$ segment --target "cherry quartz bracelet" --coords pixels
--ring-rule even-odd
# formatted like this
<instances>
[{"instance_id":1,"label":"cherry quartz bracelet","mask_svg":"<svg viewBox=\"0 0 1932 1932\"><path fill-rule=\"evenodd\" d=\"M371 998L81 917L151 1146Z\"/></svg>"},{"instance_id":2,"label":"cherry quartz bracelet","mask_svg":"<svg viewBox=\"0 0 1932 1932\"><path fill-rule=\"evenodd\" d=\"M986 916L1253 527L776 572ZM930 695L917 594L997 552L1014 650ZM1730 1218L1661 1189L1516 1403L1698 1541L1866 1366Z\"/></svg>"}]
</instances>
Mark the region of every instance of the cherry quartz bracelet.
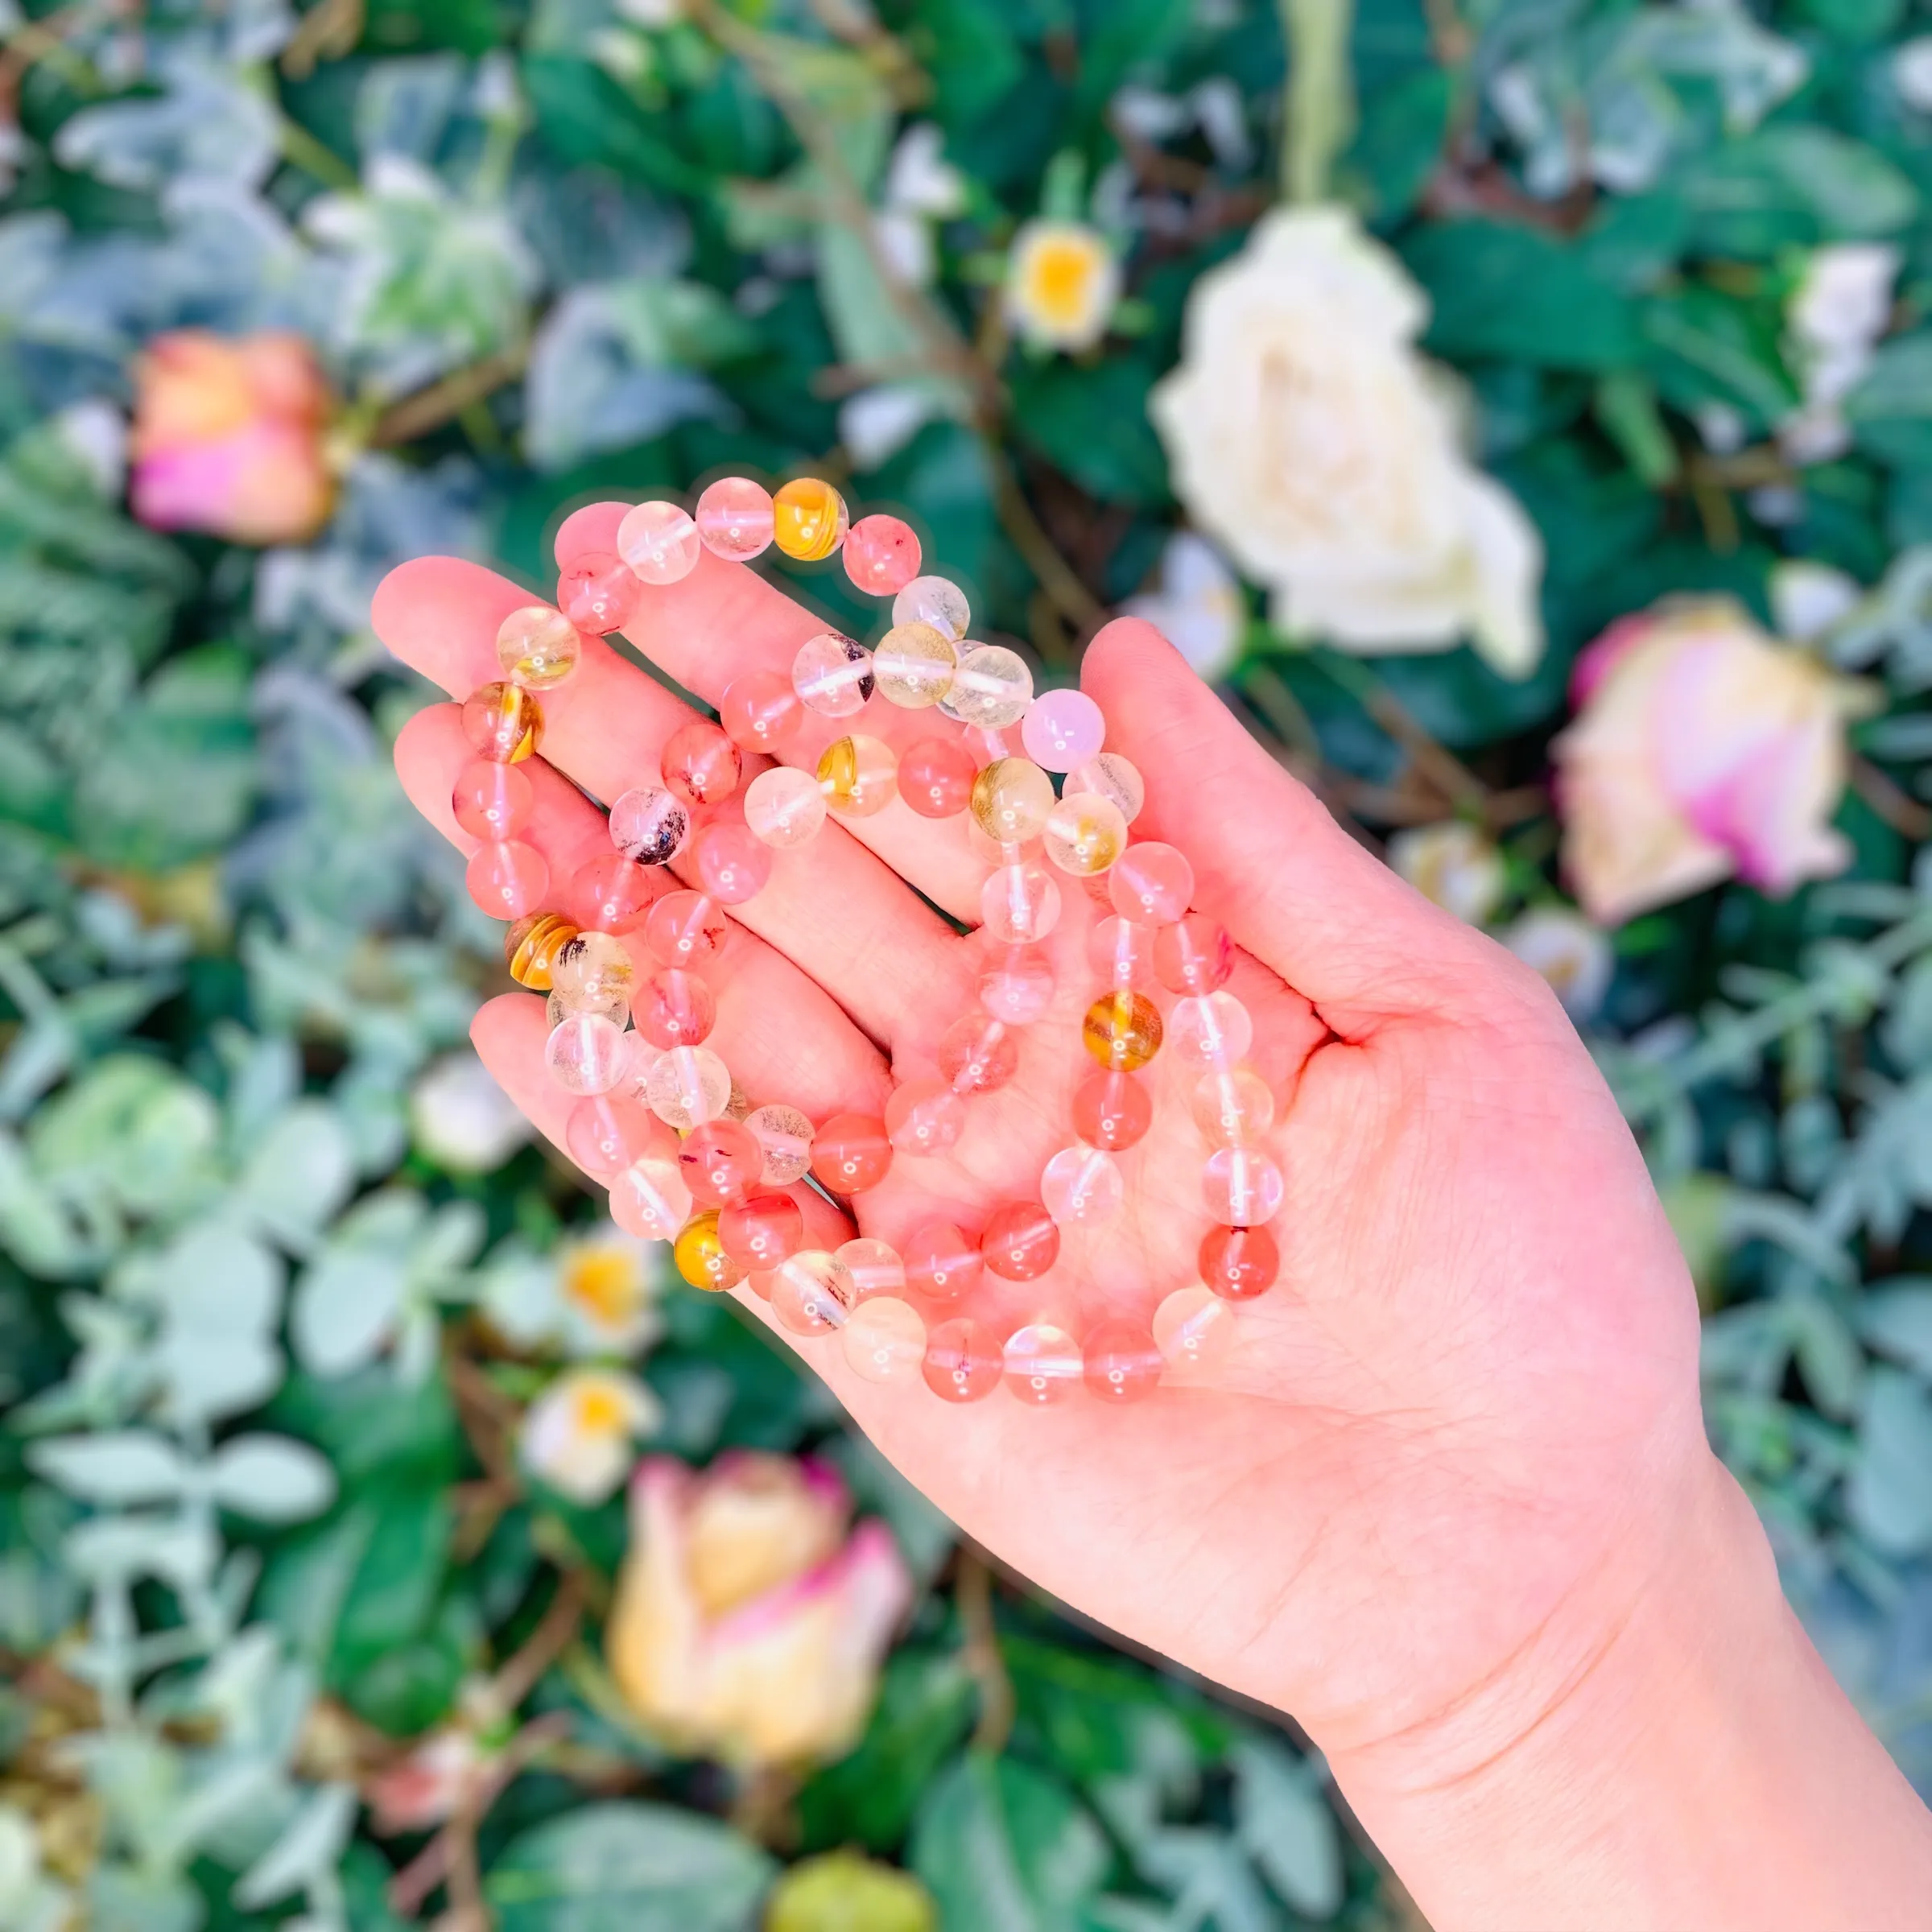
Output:
<instances>
[{"instance_id":1,"label":"cherry quartz bracelet","mask_svg":"<svg viewBox=\"0 0 1932 1932\"><path fill-rule=\"evenodd\" d=\"M1233 1303L1265 1292L1279 1268L1269 1224L1282 1203L1283 1174L1265 1145L1274 1112L1270 1088L1245 1059L1253 1031L1247 1009L1225 989L1233 958L1226 930L1190 906L1192 868L1173 846L1129 837L1146 795L1135 766L1104 746L1105 722L1092 698L1070 688L1034 696L1030 668L1013 650L968 638L968 601L951 580L921 574L919 539L901 519L874 514L849 526L840 493L821 479L795 479L773 494L749 478L716 481L691 511L666 500L638 504L619 525L616 554L585 553L562 572L557 604L513 612L496 640L503 676L469 697L461 719L477 757L456 782L455 818L481 844L467 874L477 903L511 923L505 952L514 979L549 998L548 1070L576 1100L565 1135L572 1159L609 1185L613 1218L636 1236L671 1240L677 1269L694 1287L720 1291L746 1279L795 1334L838 1334L852 1371L874 1382L919 1381L944 1400L970 1403L1004 1385L1021 1400L1044 1404L1084 1387L1104 1402L1129 1402L1227 1348ZM808 844L828 818L866 818L898 798L928 819L968 815L996 862L984 886L978 1009L954 1022L938 1044L938 1075L899 1084L879 1118L845 1113L817 1124L783 1102L753 1105L711 1045L716 1003L701 969L727 942L729 913L766 884L775 852ZM543 855L524 840L534 794L519 765L541 748L543 694L573 675L585 636L623 630L652 589L687 576L704 549L743 564L772 547L801 561L840 553L853 584L892 601L892 624L873 648L828 630L799 649L790 672L747 671L723 692L717 720L693 720L667 741L656 780L619 795L608 814L612 846L555 890ZM1071 1139L1044 1164L1038 1198L997 1207L976 1235L939 1218L919 1226L902 1251L871 1236L809 1250L799 1206L782 1190L807 1179L845 1199L880 1184L896 1157L942 1154L960 1138L968 1097L1003 1086L1017 1071L1019 1033L1046 1014L1056 983L1042 941L1059 919L1063 877L1104 894L1113 910L1091 935L1097 989L1080 1031L1098 1068L1074 1095ZM1063 1226L1102 1224L1121 1212L1125 1188L1117 1156L1146 1135L1154 1113L1141 1071L1162 1048L1199 1068L1191 1108L1205 1141L1199 1278L1162 1300L1149 1325L1110 1317L1076 1334L1046 1320L1001 1331L968 1311L985 1274L1033 1282L1055 1266ZM936 708L967 731L918 740L902 754L857 729L832 743L812 771L774 763L741 787L745 754L780 755L807 711L860 720L875 695L907 710ZM1155 982L1179 997L1164 1020L1150 993ZM682 887L668 868L681 857L697 885Z\"/></svg>"}]
</instances>

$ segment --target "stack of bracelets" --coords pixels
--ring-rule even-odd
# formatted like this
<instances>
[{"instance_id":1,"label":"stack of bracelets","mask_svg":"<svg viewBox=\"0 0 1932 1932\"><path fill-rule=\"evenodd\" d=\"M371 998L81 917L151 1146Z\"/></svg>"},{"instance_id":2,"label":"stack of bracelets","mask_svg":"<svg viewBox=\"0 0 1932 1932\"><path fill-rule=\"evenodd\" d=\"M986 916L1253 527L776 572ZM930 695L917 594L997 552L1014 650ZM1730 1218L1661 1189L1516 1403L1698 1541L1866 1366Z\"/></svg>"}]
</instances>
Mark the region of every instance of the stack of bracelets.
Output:
<instances>
[{"instance_id":1,"label":"stack of bracelets","mask_svg":"<svg viewBox=\"0 0 1932 1932\"><path fill-rule=\"evenodd\" d=\"M476 758L456 781L454 816L482 845L469 865L469 890L484 910L512 921L505 950L513 978L549 998L548 1071L576 1099L565 1135L572 1159L609 1186L612 1216L634 1235L673 1241L676 1268L693 1286L720 1291L747 1279L788 1330L808 1337L837 1331L853 1372L876 1382L918 1378L943 1399L970 1403L1005 1384L1023 1401L1053 1402L1081 1384L1107 1401L1131 1401L1224 1340L1227 1303L1259 1294L1275 1279L1282 1173L1261 1143L1274 1114L1269 1087L1244 1060L1253 1030L1248 1010L1224 989L1233 958L1225 928L1190 907L1192 869L1172 845L1129 839L1145 790L1132 763L1104 748L1104 720L1093 700L1071 688L1034 696L1029 667L1012 650L968 639L968 601L948 580L921 574L919 539L900 519L873 514L849 526L840 494L822 480L795 480L775 493L735 477L712 484L691 512L660 500L629 510L612 554L584 554L562 572L558 604L512 613L497 638L504 679L474 691L461 713ZM812 840L828 816L868 817L898 797L927 819L968 814L996 864L983 889L979 1009L954 1022L938 1046L939 1076L898 1084L879 1118L844 1113L817 1124L782 1102L752 1106L710 1045L716 1005L701 969L726 942L727 912L762 890L778 850ZM743 563L774 543L790 558L819 560L839 550L855 586L893 599L892 624L874 648L828 631L799 648L789 676L753 670L723 691L718 720L694 720L665 743L657 782L623 793L608 814L613 850L586 863L555 894L543 855L518 836L531 817L532 786L518 767L543 738L542 694L572 675L584 634L622 630L649 592L686 576L704 549ZM1090 947L1100 985L1080 1030L1098 1068L1075 1093L1069 1142L1044 1164L1038 1198L996 1208L976 1238L945 1220L919 1226L902 1252L873 1237L811 1250L790 1187L809 1177L842 1199L878 1186L898 1154L941 1154L962 1133L967 1098L1002 1086L1017 1071L1018 1031L1045 1015L1055 987L1043 940L1061 910L1057 871L1111 901ZM1055 1265L1063 1225L1104 1222L1124 1202L1118 1154L1142 1138L1153 1113L1140 1072L1163 1046L1198 1069L1191 1108L1206 1142L1199 1282L1166 1298L1148 1327L1108 1319L1079 1337L1044 1321L1003 1335L964 1311L929 1323L920 1308L960 1310L985 1272L1031 1282ZM779 754L807 709L835 720L858 719L874 693L909 710L935 706L966 734L920 739L902 756L857 730L826 749L815 773L774 762L750 779L737 816L715 809L738 794L745 753ZM1165 1021L1146 991L1154 980L1179 997ZM697 886L681 888L668 867L681 857Z\"/></svg>"}]
</instances>

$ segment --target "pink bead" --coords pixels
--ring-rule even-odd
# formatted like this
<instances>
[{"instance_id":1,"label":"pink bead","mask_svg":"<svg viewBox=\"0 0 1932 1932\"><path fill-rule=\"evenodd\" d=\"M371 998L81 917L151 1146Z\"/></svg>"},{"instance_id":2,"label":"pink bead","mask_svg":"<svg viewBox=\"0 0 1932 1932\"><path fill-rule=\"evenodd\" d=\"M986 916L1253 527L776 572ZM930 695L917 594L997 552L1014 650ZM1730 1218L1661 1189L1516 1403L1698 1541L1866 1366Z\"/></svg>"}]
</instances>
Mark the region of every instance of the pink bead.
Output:
<instances>
[{"instance_id":1,"label":"pink bead","mask_svg":"<svg viewBox=\"0 0 1932 1932\"><path fill-rule=\"evenodd\" d=\"M1044 947L1030 944L1004 946L996 944L984 959L978 976L977 990L981 1008L991 1018L1015 1027L1034 1024L1046 1013L1055 988L1051 964Z\"/></svg>"},{"instance_id":2,"label":"pink bead","mask_svg":"<svg viewBox=\"0 0 1932 1932\"><path fill-rule=\"evenodd\" d=\"M716 1020L716 998L700 976L682 968L663 968L642 981L632 993L631 1009L638 1031L654 1046L663 1049L700 1045L710 1035Z\"/></svg>"},{"instance_id":3,"label":"pink bead","mask_svg":"<svg viewBox=\"0 0 1932 1932\"><path fill-rule=\"evenodd\" d=\"M748 1269L770 1269L799 1249L804 1237L802 1212L791 1197L778 1193L759 1193L724 1207L719 1216L719 1235L725 1252L733 1260Z\"/></svg>"},{"instance_id":4,"label":"pink bead","mask_svg":"<svg viewBox=\"0 0 1932 1932\"><path fill-rule=\"evenodd\" d=\"M980 1250L984 1265L1002 1278L1014 1281L1032 1281L1047 1273L1059 1257L1061 1242L1059 1227L1042 1204L1035 1202L1013 1202L994 1210L982 1229Z\"/></svg>"},{"instance_id":5,"label":"pink bead","mask_svg":"<svg viewBox=\"0 0 1932 1932\"><path fill-rule=\"evenodd\" d=\"M1124 1199L1124 1182L1118 1166L1109 1153L1081 1143L1056 1152L1044 1165L1040 1179L1042 1200L1057 1224L1100 1225L1117 1216Z\"/></svg>"},{"instance_id":6,"label":"pink bead","mask_svg":"<svg viewBox=\"0 0 1932 1932\"><path fill-rule=\"evenodd\" d=\"M1158 928L1153 950L1155 969L1162 985L1174 993L1203 996L1223 986L1232 971L1232 945L1225 927L1207 914L1191 911L1183 919Z\"/></svg>"},{"instance_id":7,"label":"pink bead","mask_svg":"<svg viewBox=\"0 0 1932 1932\"><path fill-rule=\"evenodd\" d=\"M928 1388L943 1399L960 1404L985 1399L999 1387L1004 1371L1004 1355L996 1333L985 1323L972 1319L957 1319L939 1324L930 1331L921 1371Z\"/></svg>"},{"instance_id":8,"label":"pink bead","mask_svg":"<svg viewBox=\"0 0 1932 1932\"><path fill-rule=\"evenodd\" d=\"M1082 1344L1086 1387L1092 1394L1108 1403L1122 1404L1142 1399L1156 1388L1166 1363L1150 1331L1141 1324L1120 1319L1107 1319L1089 1330Z\"/></svg>"},{"instance_id":9,"label":"pink bead","mask_svg":"<svg viewBox=\"0 0 1932 1932\"><path fill-rule=\"evenodd\" d=\"M733 743L745 751L773 755L796 730L803 718L803 708L787 678L775 671L758 670L744 673L728 684L720 703L720 724Z\"/></svg>"},{"instance_id":10,"label":"pink bead","mask_svg":"<svg viewBox=\"0 0 1932 1932\"><path fill-rule=\"evenodd\" d=\"M534 808L534 791L528 778L518 766L481 759L467 765L457 778L452 794L452 813L460 828L471 836L487 840L511 840L528 824Z\"/></svg>"},{"instance_id":11,"label":"pink bead","mask_svg":"<svg viewBox=\"0 0 1932 1932\"><path fill-rule=\"evenodd\" d=\"M1152 841L1130 844L1107 874L1112 904L1122 916L1158 926L1179 920L1187 913L1195 885L1192 867L1184 855L1171 845Z\"/></svg>"},{"instance_id":12,"label":"pink bead","mask_svg":"<svg viewBox=\"0 0 1932 1932\"><path fill-rule=\"evenodd\" d=\"M985 1092L1004 1085L1013 1078L1018 1066L1018 1045L1009 1027L982 1013L968 1013L953 1022L939 1042L937 1057L942 1075L959 1094Z\"/></svg>"},{"instance_id":13,"label":"pink bead","mask_svg":"<svg viewBox=\"0 0 1932 1932\"><path fill-rule=\"evenodd\" d=\"M1284 1179L1279 1165L1266 1153L1253 1147L1235 1146L1216 1149L1203 1165L1201 1185L1203 1202L1211 1217L1224 1226L1251 1227L1267 1222L1281 1209L1285 1191Z\"/></svg>"},{"instance_id":14,"label":"pink bead","mask_svg":"<svg viewBox=\"0 0 1932 1932\"><path fill-rule=\"evenodd\" d=\"M679 1163L695 1203L701 1208L720 1207L745 1199L758 1186L763 1156L758 1141L741 1123L725 1117L696 1125L680 1144Z\"/></svg>"},{"instance_id":15,"label":"pink bead","mask_svg":"<svg viewBox=\"0 0 1932 1932\"><path fill-rule=\"evenodd\" d=\"M687 966L715 956L722 947L729 925L717 903L700 891L680 890L668 894L651 908L644 927L646 943L653 956L667 965Z\"/></svg>"},{"instance_id":16,"label":"pink bead","mask_svg":"<svg viewBox=\"0 0 1932 1932\"><path fill-rule=\"evenodd\" d=\"M844 543L844 565L851 581L859 590L874 596L894 595L919 575L922 550L917 535L902 520L885 514L873 514L851 524Z\"/></svg>"},{"instance_id":17,"label":"pink bead","mask_svg":"<svg viewBox=\"0 0 1932 1932\"><path fill-rule=\"evenodd\" d=\"M914 1080L897 1087L885 1104L883 1119L888 1137L897 1151L910 1155L931 1156L945 1152L956 1143L965 1125L965 1107L959 1095L940 1080Z\"/></svg>"},{"instance_id":18,"label":"pink bead","mask_svg":"<svg viewBox=\"0 0 1932 1932\"><path fill-rule=\"evenodd\" d=\"M1083 1141L1106 1150L1121 1150L1136 1144L1143 1137L1152 1121L1152 1104L1145 1086L1134 1074L1117 1071L1097 1073L1081 1084L1072 1098L1071 1110L1075 1130Z\"/></svg>"},{"instance_id":19,"label":"pink bead","mask_svg":"<svg viewBox=\"0 0 1932 1932\"><path fill-rule=\"evenodd\" d=\"M899 793L910 808L922 817L939 819L954 816L967 809L976 773L972 758L959 741L935 737L920 739L907 749L899 762L898 777Z\"/></svg>"},{"instance_id":20,"label":"pink bead","mask_svg":"<svg viewBox=\"0 0 1932 1932\"><path fill-rule=\"evenodd\" d=\"M774 863L771 848L756 837L742 821L728 820L708 824L700 832L692 849L695 866L704 889L715 899L725 905L741 904L756 895L770 879Z\"/></svg>"},{"instance_id":21,"label":"pink bead","mask_svg":"<svg viewBox=\"0 0 1932 1932\"><path fill-rule=\"evenodd\" d=\"M1150 926L1115 914L1101 919L1089 931L1088 946L1089 961L1112 990L1127 991L1146 988L1152 980L1154 931Z\"/></svg>"},{"instance_id":22,"label":"pink bead","mask_svg":"<svg viewBox=\"0 0 1932 1932\"><path fill-rule=\"evenodd\" d=\"M1025 1326L1008 1336L1003 1349L1005 1383L1009 1392L1024 1402L1042 1406L1065 1399L1080 1385L1084 1371L1081 1348L1071 1334L1055 1324L1042 1323Z\"/></svg>"},{"instance_id":23,"label":"pink bead","mask_svg":"<svg viewBox=\"0 0 1932 1932\"><path fill-rule=\"evenodd\" d=\"M892 1162L893 1149L881 1119L845 1113L832 1117L817 1129L812 1146L812 1172L823 1185L836 1194L849 1195L877 1187L885 1178Z\"/></svg>"},{"instance_id":24,"label":"pink bead","mask_svg":"<svg viewBox=\"0 0 1932 1932\"><path fill-rule=\"evenodd\" d=\"M771 493L749 477L724 477L709 485L698 499L696 514L696 527L704 547L726 559L743 562L762 553L771 543L775 526Z\"/></svg>"},{"instance_id":25,"label":"pink bead","mask_svg":"<svg viewBox=\"0 0 1932 1932\"><path fill-rule=\"evenodd\" d=\"M625 515L617 534L617 549L622 560L644 584L663 586L683 580L696 567L702 545L694 519L680 505L654 499L636 505Z\"/></svg>"},{"instance_id":26,"label":"pink bead","mask_svg":"<svg viewBox=\"0 0 1932 1932\"><path fill-rule=\"evenodd\" d=\"M646 1240L673 1240L690 1217L693 1205L691 1191L679 1166L679 1144L671 1129L659 1121L663 1137L614 1176L609 1186L609 1210L613 1221L625 1232Z\"/></svg>"},{"instance_id":27,"label":"pink bead","mask_svg":"<svg viewBox=\"0 0 1932 1932\"><path fill-rule=\"evenodd\" d=\"M593 551L580 555L560 576L556 604L580 632L600 636L621 630L630 622L642 599L642 587L637 576L614 554Z\"/></svg>"},{"instance_id":28,"label":"pink bead","mask_svg":"<svg viewBox=\"0 0 1932 1932\"><path fill-rule=\"evenodd\" d=\"M737 788L741 769L741 756L737 747L716 724L697 719L674 732L663 747L660 770L665 786L675 797L691 805L716 803L727 797Z\"/></svg>"},{"instance_id":29,"label":"pink bead","mask_svg":"<svg viewBox=\"0 0 1932 1932\"><path fill-rule=\"evenodd\" d=\"M549 867L542 853L530 844L514 840L484 844L469 861L465 880L473 901L485 912L498 919L516 919L539 909L549 886Z\"/></svg>"},{"instance_id":30,"label":"pink bead","mask_svg":"<svg viewBox=\"0 0 1932 1932\"><path fill-rule=\"evenodd\" d=\"M566 1123L566 1148L572 1159L587 1174L600 1178L617 1173L654 1147L667 1144L670 1131L635 1098L618 1090L580 1099L572 1108Z\"/></svg>"},{"instance_id":31,"label":"pink bead","mask_svg":"<svg viewBox=\"0 0 1932 1932\"><path fill-rule=\"evenodd\" d=\"M1048 771L1068 772L1099 753L1104 741L1104 719L1099 706L1082 691L1060 688L1037 696L1022 723L1022 738L1027 756Z\"/></svg>"},{"instance_id":32,"label":"pink bead","mask_svg":"<svg viewBox=\"0 0 1932 1932\"><path fill-rule=\"evenodd\" d=\"M935 1220L919 1226L905 1245L902 1258L908 1286L940 1302L956 1302L977 1290L984 1279L985 1265L978 1242L967 1236L955 1223Z\"/></svg>"},{"instance_id":33,"label":"pink bead","mask_svg":"<svg viewBox=\"0 0 1932 1932\"><path fill-rule=\"evenodd\" d=\"M572 874L565 890L564 910L579 927L619 935L632 932L644 924L650 909L665 889L665 876L662 870L640 865L615 850L598 855L582 865Z\"/></svg>"}]
</instances>

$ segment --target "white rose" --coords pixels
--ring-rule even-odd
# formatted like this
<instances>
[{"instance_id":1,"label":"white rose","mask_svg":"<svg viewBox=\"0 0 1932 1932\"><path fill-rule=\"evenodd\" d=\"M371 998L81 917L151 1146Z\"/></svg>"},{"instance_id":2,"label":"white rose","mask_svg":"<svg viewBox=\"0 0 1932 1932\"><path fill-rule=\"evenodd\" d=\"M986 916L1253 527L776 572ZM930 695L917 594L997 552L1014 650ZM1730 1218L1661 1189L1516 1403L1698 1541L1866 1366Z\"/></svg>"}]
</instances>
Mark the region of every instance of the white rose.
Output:
<instances>
[{"instance_id":1,"label":"white rose","mask_svg":"<svg viewBox=\"0 0 1932 1932\"><path fill-rule=\"evenodd\" d=\"M1396 258L1338 208L1278 210L1262 220L1241 257L1201 276L1189 301L1181 365L1154 388L1149 408L1169 452L1176 490L1194 519L1272 593L1277 622L1359 650L1447 649L1466 635L1499 671L1524 675L1543 649L1538 596L1542 566L1541 540L1517 502L1461 453L1451 386L1413 348L1427 319L1427 302Z\"/></svg>"}]
</instances>

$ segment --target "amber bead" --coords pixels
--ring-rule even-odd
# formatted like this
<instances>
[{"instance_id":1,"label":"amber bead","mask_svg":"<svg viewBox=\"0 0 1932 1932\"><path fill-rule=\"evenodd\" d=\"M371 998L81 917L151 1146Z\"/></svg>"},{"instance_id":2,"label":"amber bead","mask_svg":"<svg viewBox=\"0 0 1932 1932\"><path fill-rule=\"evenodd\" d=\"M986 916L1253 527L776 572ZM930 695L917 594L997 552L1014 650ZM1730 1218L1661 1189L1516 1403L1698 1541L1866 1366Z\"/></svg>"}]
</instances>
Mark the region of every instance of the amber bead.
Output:
<instances>
[{"instance_id":1,"label":"amber bead","mask_svg":"<svg viewBox=\"0 0 1932 1932\"><path fill-rule=\"evenodd\" d=\"M811 1171L824 1186L836 1194L848 1195L868 1190L881 1183L890 1167L894 1150L881 1119L855 1113L840 1113L827 1121L816 1130L812 1146Z\"/></svg>"},{"instance_id":2,"label":"amber bead","mask_svg":"<svg viewBox=\"0 0 1932 1932\"><path fill-rule=\"evenodd\" d=\"M460 720L467 739L481 756L501 763L515 763L527 758L539 747L543 731L543 706L535 693L508 681L495 681L482 685L463 704Z\"/></svg>"},{"instance_id":3,"label":"amber bead","mask_svg":"<svg viewBox=\"0 0 1932 1932\"><path fill-rule=\"evenodd\" d=\"M1228 1300L1242 1300L1259 1295L1274 1282L1280 1269L1278 1244L1266 1226L1212 1226L1203 1237L1199 1253L1199 1269L1203 1282L1218 1295Z\"/></svg>"},{"instance_id":4,"label":"amber bead","mask_svg":"<svg viewBox=\"0 0 1932 1932\"><path fill-rule=\"evenodd\" d=\"M543 912L526 916L510 926L506 935L505 958L510 975L516 982L535 992L546 993L552 989L552 969L563 947L577 936L579 927L555 912Z\"/></svg>"},{"instance_id":5,"label":"amber bead","mask_svg":"<svg viewBox=\"0 0 1932 1932\"><path fill-rule=\"evenodd\" d=\"M726 1251L720 1232L718 1212L712 1209L696 1215L677 1235L673 1249L673 1261L683 1279L693 1287L715 1292L729 1289L743 1278L745 1270Z\"/></svg>"},{"instance_id":6,"label":"amber bead","mask_svg":"<svg viewBox=\"0 0 1932 1932\"><path fill-rule=\"evenodd\" d=\"M1122 990L1104 994L1089 1007L1083 1022L1082 1039L1088 1051L1104 1067L1113 1071L1133 1071L1146 1065L1158 1053L1162 1039L1162 1024L1158 1011L1144 995Z\"/></svg>"},{"instance_id":7,"label":"amber bead","mask_svg":"<svg viewBox=\"0 0 1932 1932\"><path fill-rule=\"evenodd\" d=\"M830 808L848 818L874 815L891 803L897 792L897 758L889 745L876 737L859 734L839 738L827 748L819 761L815 774L821 791Z\"/></svg>"},{"instance_id":8,"label":"amber bead","mask_svg":"<svg viewBox=\"0 0 1932 1932\"><path fill-rule=\"evenodd\" d=\"M774 496L774 539L782 553L797 560L809 561L827 558L840 547L848 526L848 509L840 493L824 480L809 477L795 479L782 485Z\"/></svg>"},{"instance_id":9,"label":"amber bead","mask_svg":"<svg viewBox=\"0 0 1932 1932\"><path fill-rule=\"evenodd\" d=\"M1061 1240L1059 1229L1042 1203L1037 1202L1011 1203L996 1209L981 1232L981 1254L985 1267L1005 1278L1017 1281L1033 1280L1045 1274L1058 1258Z\"/></svg>"}]
</instances>

